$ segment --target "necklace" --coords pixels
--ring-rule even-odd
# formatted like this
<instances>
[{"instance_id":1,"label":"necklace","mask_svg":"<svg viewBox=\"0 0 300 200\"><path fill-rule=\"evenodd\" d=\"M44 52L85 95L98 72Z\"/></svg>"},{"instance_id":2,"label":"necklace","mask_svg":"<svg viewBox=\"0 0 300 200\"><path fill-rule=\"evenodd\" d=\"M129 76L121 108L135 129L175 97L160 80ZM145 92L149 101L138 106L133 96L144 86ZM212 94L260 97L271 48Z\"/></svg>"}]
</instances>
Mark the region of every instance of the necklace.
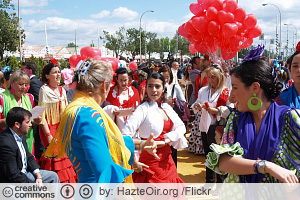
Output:
<instances>
[{"instance_id":1,"label":"necklace","mask_svg":"<svg viewBox=\"0 0 300 200\"><path fill-rule=\"evenodd\" d=\"M213 102L220 96L221 92L220 90L219 92L214 99L210 101L211 88L210 90L209 88L208 97L208 102L211 103Z\"/></svg>"}]
</instances>

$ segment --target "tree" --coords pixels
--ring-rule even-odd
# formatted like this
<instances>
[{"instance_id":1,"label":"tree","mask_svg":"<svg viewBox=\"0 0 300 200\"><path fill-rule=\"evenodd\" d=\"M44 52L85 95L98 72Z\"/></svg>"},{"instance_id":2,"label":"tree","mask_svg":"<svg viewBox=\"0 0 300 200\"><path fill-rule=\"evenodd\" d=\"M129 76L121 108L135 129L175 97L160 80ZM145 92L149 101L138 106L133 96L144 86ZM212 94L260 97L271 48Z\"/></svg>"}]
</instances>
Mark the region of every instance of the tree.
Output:
<instances>
[{"instance_id":1,"label":"tree","mask_svg":"<svg viewBox=\"0 0 300 200\"><path fill-rule=\"evenodd\" d=\"M0 2L0 22L1 20L0 27L0 54L1 62L3 59L3 55L5 50L8 51L16 51L19 46L18 18L17 16L16 18L16 13L10 13L6 11L9 10L14 10L14 7L12 3L11 5L11 0L3 0L1 1ZM25 37L25 36L23 28L21 31L21 42L23 45Z\"/></svg>"},{"instance_id":2,"label":"tree","mask_svg":"<svg viewBox=\"0 0 300 200\"><path fill-rule=\"evenodd\" d=\"M105 37L100 36L100 40L101 38L106 44L106 48L113 50L115 56L117 57L121 54L122 54L125 49L125 38L124 33L125 35L125 29L124 27L120 27L118 31L115 32L115 34L111 34L107 31L103 30L104 36Z\"/></svg>"},{"instance_id":3,"label":"tree","mask_svg":"<svg viewBox=\"0 0 300 200\"><path fill-rule=\"evenodd\" d=\"M68 68L69 68L68 63L67 61L63 59L59 59L58 61L60 65L61 69Z\"/></svg>"},{"instance_id":4,"label":"tree","mask_svg":"<svg viewBox=\"0 0 300 200\"><path fill-rule=\"evenodd\" d=\"M154 52L159 52L159 41L160 40L156 39L157 35L156 33L149 32L146 34L147 40L148 38L147 48L147 52L149 56L149 61L150 59L150 54Z\"/></svg>"},{"instance_id":5,"label":"tree","mask_svg":"<svg viewBox=\"0 0 300 200\"><path fill-rule=\"evenodd\" d=\"M69 42L71 43L68 43L67 47L75 47L75 44L73 42ZM77 44L76 47L78 47Z\"/></svg>"},{"instance_id":6,"label":"tree","mask_svg":"<svg viewBox=\"0 0 300 200\"><path fill-rule=\"evenodd\" d=\"M19 68L18 62L15 56L12 56L8 63L7 64L9 67L10 65L11 71L15 71L14 70Z\"/></svg>"},{"instance_id":7,"label":"tree","mask_svg":"<svg viewBox=\"0 0 300 200\"><path fill-rule=\"evenodd\" d=\"M47 63L44 61L42 57L36 58L32 55L31 56L29 59L29 62L32 62L36 64L37 68L37 72L36 76L39 77L40 77L41 73L41 72L43 68Z\"/></svg>"}]
</instances>

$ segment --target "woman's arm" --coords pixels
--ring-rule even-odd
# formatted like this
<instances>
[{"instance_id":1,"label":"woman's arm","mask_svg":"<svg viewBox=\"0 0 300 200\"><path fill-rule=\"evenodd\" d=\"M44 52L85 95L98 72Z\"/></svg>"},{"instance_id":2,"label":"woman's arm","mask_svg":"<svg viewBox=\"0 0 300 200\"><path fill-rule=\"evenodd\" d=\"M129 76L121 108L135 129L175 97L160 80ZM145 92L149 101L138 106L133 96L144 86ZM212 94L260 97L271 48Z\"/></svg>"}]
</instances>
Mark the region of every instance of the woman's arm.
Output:
<instances>
[{"instance_id":1,"label":"woman's arm","mask_svg":"<svg viewBox=\"0 0 300 200\"><path fill-rule=\"evenodd\" d=\"M50 130L48 124L46 120L43 120L43 124L40 124L41 127L43 131L47 138L48 143L49 145L53 137L50 132Z\"/></svg>"},{"instance_id":2,"label":"woman's arm","mask_svg":"<svg viewBox=\"0 0 300 200\"><path fill-rule=\"evenodd\" d=\"M219 163L219 167L221 171L227 172L232 174L243 175L255 174L254 167L256 160L252 160L239 157L233 157L227 154L222 154L220 157ZM271 162L267 161L266 160L265 173L269 173L270 175L284 183L299 183L298 179L295 174L291 171L287 169L281 167Z\"/></svg>"}]
</instances>

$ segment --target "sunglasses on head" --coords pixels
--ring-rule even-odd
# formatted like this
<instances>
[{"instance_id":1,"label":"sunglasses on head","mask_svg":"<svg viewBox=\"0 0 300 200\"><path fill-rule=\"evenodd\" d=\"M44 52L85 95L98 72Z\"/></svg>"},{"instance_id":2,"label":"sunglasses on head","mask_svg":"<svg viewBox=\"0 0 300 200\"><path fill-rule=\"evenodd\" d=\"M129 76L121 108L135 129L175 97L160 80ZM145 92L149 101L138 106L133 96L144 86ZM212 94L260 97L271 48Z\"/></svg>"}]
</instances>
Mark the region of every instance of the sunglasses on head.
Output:
<instances>
[{"instance_id":1,"label":"sunglasses on head","mask_svg":"<svg viewBox=\"0 0 300 200\"><path fill-rule=\"evenodd\" d=\"M223 71L219 65L217 64L212 64L214 65L209 66L214 68L220 70L221 73L223 73Z\"/></svg>"}]
</instances>

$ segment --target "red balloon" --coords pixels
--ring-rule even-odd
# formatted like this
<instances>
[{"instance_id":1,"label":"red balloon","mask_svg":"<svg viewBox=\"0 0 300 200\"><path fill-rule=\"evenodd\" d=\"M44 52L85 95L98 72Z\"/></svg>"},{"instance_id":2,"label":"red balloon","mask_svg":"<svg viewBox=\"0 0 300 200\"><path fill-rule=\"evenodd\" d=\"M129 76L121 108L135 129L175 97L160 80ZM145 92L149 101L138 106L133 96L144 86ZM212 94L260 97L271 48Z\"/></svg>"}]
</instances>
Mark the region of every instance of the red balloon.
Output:
<instances>
[{"instance_id":1,"label":"red balloon","mask_svg":"<svg viewBox=\"0 0 300 200\"><path fill-rule=\"evenodd\" d=\"M232 23L236 22L234 20L234 16L233 14L228 12L228 13L222 10L218 12L218 20L221 26L226 23Z\"/></svg>"},{"instance_id":2,"label":"red balloon","mask_svg":"<svg viewBox=\"0 0 300 200\"><path fill-rule=\"evenodd\" d=\"M219 24L215 21L211 21L209 22L207 28L208 26L208 31L211 36L216 36L219 32L220 31Z\"/></svg>"},{"instance_id":3,"label":"red balloon","mask_svg":"<svg viewBox=\"0 0 300 200\"><path fill-rule=\"evenodd\" d=\"M250 29L254 27L257 23L257 19L254 14L248 14L244 20L243 24L245 28L246 29Z\"/></svg>"},{"instance_id":4,"label":"red balloon","mask_svg":"<svg viewBox=\"0 0 300 200\"><path fill-rule=\"evenodd\" d=\"M185 29L189 35L193 35L197 33L197 31L193 26L192 20L189 20L185 25Z\"/></svg>"},{"instance_id":5,"label":"red balloon","mask_svg":"<svg viewBox=\"0 0 300 200\"><path fill-rule=\"evenodd\" d=\"M189 35L185 29L186 28L184 28L186 23L182 24L178 29L178 33L182 36L186 38L190 37L189 36Z\"/></svg>"},{"instance_id":6,"label":"red balloon","mask_svg":"<svg viewBox=\"0 0 300 200\"><path fill-rule=\"evenodd\" d=\"M208 22L206 18L207 17L201 16L203 17L196 17L192 20L192 24L195 29L201 33L205 32L205 31L207 27Z\"/></svg>"},{"instance_id":7,"label":"red balloon","mask_svg":"<svg viewBox=\"0 0 300 200\"><path fill-rule=\"evenodd\" d=\"M204 34L198 32L198 33L192 36L194 40L198 42L202 42L204 38Z\"/></svg>"},{"instance_id":8,"label":"red balloon","mask_svg":"<svg viewBox=\"0 0 300 200\"><path fill-rule=\"evenodd\" d=\"M97 55L92 58L95 60L101 60L101 56Z\"/></svg>"},{"instance_id":9,"label":"red balloon","mask_svg":"<svg viewBox=\"0 0 300 200\"><path fill-rule=\"evenodd\" d=\"M195 43L197 41L192 37L194 36L189 36L191 37L187 38L190 43Z\"/></svg>"},{"instance_id":10,"label":"red balloon","mask_svg":"<svg viewBox=\"0 0 300 200\"><path fill-rule=\"evenodd\" d=\"M224 1L223 5L224 9L224 11L232 13L234 13L238 7L238 5L236 1L232 0L227 0L229 1Z\"/></svg>"},{"instance_id":11,"label":"red balloon","mask_svg":"<svg viewBox=\"0 0 300 200\"><path fill-rule=\"evenodd\" d=\"M235 35L238 31L238 26L234 23L225 23L222 28L222 33L224 37L224 38L229 39Z\"/></svg>"},{"instance_id":12,"label":"red balloon","mask_svg":"<svg viewBox=\"0 0 300 200\"><path fill-rule=\"evenodd\" d=\"M221 52L222 57L224 60L228 60L234 57L235 57L237 52L225 49L222 49Z\"/></svg>"},{"instance_id":13,"label":"red balloon","mask_svg":"<svg viewBox=\"0 0 300 200\"><path fill-rule=\"evenodd\" d=\"M218 15L218 11L214 6L213 8L212 6L208 8L206 12L206 16L208 21L217 20Z\"/></svg>"},{"instance_id":14,"label":"red balloon","mask_svg":"<svg viewBox=\"0 0 300 200\"><path fill-rule=\"evenodd\" d=\"M94 51L92 47L88 46L81 48L80 52L81 56L84 60L88 58L92 58L94 54Z\"/></svg>"},{"instance_id":15,"label":"red balloon","mask_svg":"<svg viewBox=\"0 0 300 200\"><path fill-rule=\"evenodd\" d=\"M194 44L190 44L189 46L189 50L191 54L194 54L198 51L195 49L195 45Z\"/></svg>"},{"instance_id":16,"label":"red balloon","mask_svg":"<svg viewBox=\"0 0 300 200\"><path fill-rule=\"evenodd\" d=\"M204 54L207 53L207 50L205 46L201 43L197 43L194 45L196 50L200 53Z\"/></svg>"},{"instance_id":17,"label":"red balloon","mask_svg":"<svg viewBox=\"0 0 300 200\"><path fill-rule=\"evenodd\" d=\"M248 37L251 38L255 38L261 35L262 33L262 29L257 25L254 26L254 27L248 30Z\"/></svg>"},{"instance_id":18,"label":"red balloon","mask_svg":"<svg viewBox=\"0 0 300 200\"><path fill-rule=\"evenodd\" d=\"M213 4L214 0L206 0L204 1L203 2L203 8L207 10L212 4Z\"/></svg>"},{"instance_id":19,"label":"red balloon","mask_svg":"<svg viewBox=\"0 0 300 200\"><path fill-rule=\"evenodd\" d=\"M101 58L101 50L97 48L93 48L93 58L97 57L95 56L100 56Z\"/></svg>"},{"instance_id":20,"label":"red balloon","mask_svg":"<svg viewBox=\"0 0 300 200\"><path fill-rule=\"evenodd\" d=\"M197 3L193 3L191 4L190 4L189 8L191 12L195 15L199 14L198 13L203 11L204 9L201 7L203 6Z\"/></svg>"},{"instance_id":21,"label":"red balloon","mask_svg":"<svg viewBox=\"0 0 300 200\"><path fill-rule=\"evenodd\" d=\"M244 42L243 43L241 46L243 48L247 48L251 46L253 42L253 38L249 38Z\"/></svg>"},{"instance_id":22,"label":"red balloon","mask_svg":"<svg viewBox=\"0 0 300 200\"><path fill-rule=\"evenodd\" d=\"M246 16L246 12L244 8L238 7L240 8L237 8L234 14L234 19L239 22L243 22Z\"/></svg>"},{"instance_id":23,"label":"red balloon","mask_svg":"<svg viewBox=\"0 0 300 200\"><path fill-rule=\"evenodd\" d=\"M108 60L108 63L111 63L112 67L112 68L114 72L119 68L118 63L114 58L112 58Z\"/></svg>"},{"instance_id":24,"label":"red balloon","mask_svg":"<svg viewBox=\"0 0 300 200\"><path fill-rule=\"evenodd\" d=\"M101 56L100 60L106 62L110 61L109 60L108 58L102 57Z\"/></svg>"},{"instance_id":25,"label":"red balloon","mask_svg":"<svg viewBox=\"0 0 300 200\"><path fill-rule=\"evenodd\" d=\"M79 61L83 59L80 55L72 55L69 59L70 66L71 68L75 68Z\"/></svg>"},{"instance_id":26,"label":"red balloon","mask_svg":"<svg viewBox=\"0 0 300 200\"><path fill-rule=\"evenodd\" d=\"M133 71L135 71L138 67L136 62L133 61L129 63L129 68Z\"/></svg>"},{"instance_id":27,"label":"red balloon","mask_svg":"<svg viewBox=\"0 0 300 200\"><path fill-rule=\"evenodd\" d=\"M223 2L220 0L215 0L213 1L211 6L215 7L218 11L223 10Z\"/></svg>"},{"instance_id":28,"label":"red balloon","mask_svg":"<svg viewBox=\"0 0 300 200\"><path fill-rule=\"evenodd\" d=\"M239 22L235 22L235 23L238 27L238 31L237 34L239 34L243 33L245 29L244 28L243 24Z\"/></svg>"}]
</instances>

